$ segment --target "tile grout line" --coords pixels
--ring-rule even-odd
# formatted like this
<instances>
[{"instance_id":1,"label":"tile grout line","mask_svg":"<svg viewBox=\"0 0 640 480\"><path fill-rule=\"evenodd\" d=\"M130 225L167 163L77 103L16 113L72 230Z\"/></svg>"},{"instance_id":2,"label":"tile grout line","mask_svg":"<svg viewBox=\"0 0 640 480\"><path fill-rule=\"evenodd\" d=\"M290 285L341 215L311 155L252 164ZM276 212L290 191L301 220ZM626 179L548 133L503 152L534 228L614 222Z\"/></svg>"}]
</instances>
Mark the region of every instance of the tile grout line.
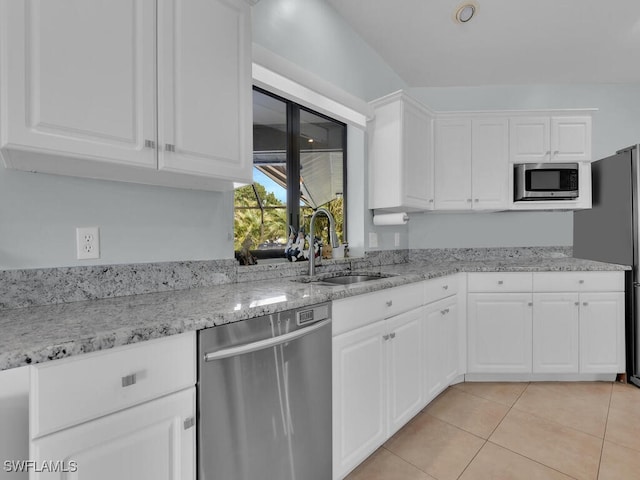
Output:
<instances>
[{"instance_id":1,"label":"tile grout line","mask_svg":"<svg viewBox=\"0 0 640 480\"><path fill-rule=\"evenodd\" d=\"M613 394L614 387L614 383L612 383L611 388L609 402L607 410L607 417L605 423L605 427L601 447L600 456L598 464L597 479L600 477L600 471L602 464L602 460L604 449L604 445L607 431L609 415L610 413Z\"/></svg>"},{"instance_id":2,"label":"tile grout line","mask_svg":"<svg viewBox=\"0 0 640 480\"><path fill-rule=\"evenodd\" d=\"M500 425L509 413L515 404L518 400L523 394L529 386L531 382L528 382L526 387L522 391L518 397L508 409L505 414L500 421L487 437L482 445L475 454L470 460L457 478L460 479L464 474L475 459L484 448L489 441L489 439ZM461 389L457 389L460 391L482 399L488 401L503 405L505 405L500 402L496 402L493 400L468 392ZM446 422L455 427L460 428L455 425ZM460 430L467 431L462 429ZM473 434L470 432L466 432L469 433Z\"/></svg>"}]
</instances>

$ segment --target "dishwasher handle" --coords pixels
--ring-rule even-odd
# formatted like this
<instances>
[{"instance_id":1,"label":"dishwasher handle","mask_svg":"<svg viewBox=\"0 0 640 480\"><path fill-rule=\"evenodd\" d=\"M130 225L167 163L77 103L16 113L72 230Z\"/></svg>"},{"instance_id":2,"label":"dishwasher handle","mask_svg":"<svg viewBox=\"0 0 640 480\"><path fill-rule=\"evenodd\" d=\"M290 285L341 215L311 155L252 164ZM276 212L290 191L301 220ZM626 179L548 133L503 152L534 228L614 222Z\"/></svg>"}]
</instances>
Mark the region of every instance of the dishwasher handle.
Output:
<instances>
[{"instance_id":1,"label":"dishwasher handle","mask_svg":"<svg viewBox=\"0 0 640 480\"><path fill-rule=\"evenodd\" d=\"M235 347L228 348L204 354L204 361L207 362L239 355L253 352L271 347L294 340L311 333L330 324L331 319L327 319L306 327L278 336Z\"/></svg>"}]
</instances>

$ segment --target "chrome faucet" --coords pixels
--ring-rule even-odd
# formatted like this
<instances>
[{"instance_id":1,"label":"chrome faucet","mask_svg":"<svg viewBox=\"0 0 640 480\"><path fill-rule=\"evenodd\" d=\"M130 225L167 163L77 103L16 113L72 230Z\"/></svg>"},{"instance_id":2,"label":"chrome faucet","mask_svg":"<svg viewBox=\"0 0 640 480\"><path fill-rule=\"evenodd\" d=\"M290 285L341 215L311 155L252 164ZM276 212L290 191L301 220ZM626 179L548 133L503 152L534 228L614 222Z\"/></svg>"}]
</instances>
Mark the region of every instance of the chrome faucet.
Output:
<instances>
[{"instance_id":1,"label":"chrome faucet","mask_svg":"<svg viewBox=\"0 0 640 480\"><path fill-rule=\"evenodd\" d=\"M314 243L315 233L314 222L317 215L321 213L325 214L329 220L329 235L332 248L337 248L339 245L335 227L335 219L329 211L323 208L318 208L313 214L310 219L309 246L309 275L312 276L315 274L315 260Z\"/></svg>"}]
</instances>

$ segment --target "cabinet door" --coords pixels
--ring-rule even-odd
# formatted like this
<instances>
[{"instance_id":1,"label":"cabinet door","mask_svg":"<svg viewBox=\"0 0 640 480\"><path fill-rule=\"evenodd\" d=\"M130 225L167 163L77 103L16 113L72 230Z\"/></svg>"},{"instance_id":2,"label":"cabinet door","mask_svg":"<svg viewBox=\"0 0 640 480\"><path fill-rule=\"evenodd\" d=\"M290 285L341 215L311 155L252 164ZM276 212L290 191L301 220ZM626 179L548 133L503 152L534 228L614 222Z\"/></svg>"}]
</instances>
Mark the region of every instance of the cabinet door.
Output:
<instances>
[{"instance_id":1,"label":"cabinet door","mask_svg":"<svg viewBox=\"0 0 640 480\"><path fill-rule=\"evenodd\" d=\"M533 373L578 373L578 364L579 300L577 293L538 293L533 295Z\"/></svg>"},{"instance_id":2,"label":"cabinet door","mask_svg":"<svg viewBox=\"0 0 640 480\"><path fill-rule=\"evenodd\" d=\"M195 419L195 387L186 390L40 438L32 442L30 456L40 468L45 462L65 461L56 472L31 473L30 478L47 479L67 479L70 475L61 470L73 471L74 466L68 462L74 461L77 468L71 476L78 479L97 480L186 480L195 480L195 428L189 421Z\"/></svg>"},{"instance_id":3,"label":"cabinet door","mask_svg":"<svg viewBox=\"0 0 640 480\"><path fill-rule=\"evenodd\" d=\"M580 295L580 373L620 373L625 371L624 318L624 292L612 292L610 293L584 293Z\"/></svg>"},{"instance_id":4,"label":"cabinet door","mask_svg":"<svg viewBox=\"0 0 640 480\"><path fill-rule=\"evenodd\" d=\"M473 209L486 210L495 210L506 209L508 204L508 144L509 138L508 131L508 118L488 118L486 119L474 119L472 123L472 187Z\"/></svg>"},{"instance_id":5,"label":"cabinet door","mask_svg":"<svg viewBox=\"0 0 640 480\"><path fill-rule=\"evenodd\" d=\"M508 293L504 294L482 293L468 293L468 373L531 373L532 331L532 293Z\"/></svg>"},{"instance_id":6,"label":"cabinet door","mask_svg":"<svg viewBox=\"0 0 640 480\"><path fill-rule=\"evenodd\" d=\"M420 411L423 405L422 400L423 353L421 334L424 315L424 308L419 308L392 318L388 320L387 340L388 356L388 377L389 421L388 437L394 433Z\"/></svg>"},{"instance_id":7,"label":"cabinet door","mask_svg":"<svg viewBox=\"0 0 640 480\"><path fill-rule=\"evenodd\" d=\"M436 121L435 152L435 208L439 210L470 210L472 205L471 188L471 118L457 118L455 119L440 119Z\"/></svg>"},{"instance_id":8,"label":"cabinet door","mask_svg":"<svg viewBox=\"0 0 640 480\"><path fill-rule=\"evenodd\" d=\"M252 138L251 39L250 7L242 0L158 0L158 96L160 149L159 154L159 169L167 171L218 177L216 178L252 182Z\"/></svg>"},{"instance_id":9,"label":"cabinet door","mask_svg":"<svg viewBox=\"0 0 640 480\"><path fill-rule=\"evenodd\" d=\"M386 324L385 320L333 337L333 449L334 478L341 478L363 460L386 440L387 412L386 391L386 360L385 352L386 342L383 338L386 330Z\"/></svg>"},{"instance_id":10,"label":"cabinet door","mask_svg":"<svg viewBox=\"0 0 640 480\"><path fill-rule=\"evenodd\" d=\"M433 209L434 196L433 159L433 131L432 120L428 113L409 102L403 102L403 115L402 130L403 136L402 155L403 177L403 191L402 196L404 205L419 209Z\"/></svg>"},{"instance_id":11,"label":"cabinet door","mask_svg":"<svg viewBox=\"0 0 640 480\"><path fill-rule=\"evenodd\" d=\"M551 162L566 162L591 161L591 116L569 116L567 117L552 117L551 122Z\"/></svg>"},{"instance_id":12,"label":"cabinet door","mask_svg":"<svg viewBox=\"0 0 640 480\"><path fill-rule=\"evenodd\" d=\"M4 32L1 52L3 80L0 84L0 95L6 102L1 110L2 146L14 149L58 154L74 158L85 169L87 164L109 162L156 168L156 154L154 148L145 148L145 140L156 140L155 0L74 1L62 0L26 0L22 1L3 1L0 5L0 31ZM45 165L37 166L40 171L60 173L55 157L50 157ZM13 164L12 155L6 155L7 166L20 168L20 162ZM84 170L90 177L91 170Z\"/></svg>"},{"instance_id":13,"label":"cabinet door","mask_svg":"<svg viewBox=\"0 0 640 480\"><path fill-rule=\"evenodd\" d=\"M429 402L447 387L458 375L459 350L457 298L453 297L426 306L423 333L423 340L425 355L424 391L425 403Z\"/></svg>"},{"instance_id":14,"label":"cabinet door","mask_svg":"<svg viewBox=\"0 0 640 480\"><path fill-rule=\"evenodd\" d=\"M517 117L511 118L509 122L510 140L510 161L514 163L536 163L549 161L550 155L550 118L546 116L538 117Z\"/></svg>"}]
</instances>

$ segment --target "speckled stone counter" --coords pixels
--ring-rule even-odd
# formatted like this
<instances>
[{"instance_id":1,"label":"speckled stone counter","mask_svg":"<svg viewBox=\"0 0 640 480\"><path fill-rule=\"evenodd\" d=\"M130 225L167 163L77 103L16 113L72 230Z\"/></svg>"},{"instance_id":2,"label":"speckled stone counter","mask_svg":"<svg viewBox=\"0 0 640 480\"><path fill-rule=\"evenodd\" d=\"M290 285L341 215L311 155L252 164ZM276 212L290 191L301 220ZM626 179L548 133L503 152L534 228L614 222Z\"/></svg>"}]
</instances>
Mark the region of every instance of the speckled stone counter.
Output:
<instances>
[{"instance_id":1,"label":"speckled stone counter","mask_svg":"<svg viewBox=\"0 0 640 480\"><path fill-rule=\"evenodd\" d=\"M414 255L405 263L395 263L377 266L375 261L344 263L354 269L379 272L392 276L374 281L346 286L330 286L309 281L308 277L302 276L212 285L204 287L48 305L0 310L0 370L22 366L137 342L188 331L201 329L284 310L347 297L459 272L524 271L599 271L624 270L628 267L558 256L560 258L521 255L511 258L477 258L471 255L456 259L446 255L436 258L428 258Z\"/></svg>"}]
</instances>

